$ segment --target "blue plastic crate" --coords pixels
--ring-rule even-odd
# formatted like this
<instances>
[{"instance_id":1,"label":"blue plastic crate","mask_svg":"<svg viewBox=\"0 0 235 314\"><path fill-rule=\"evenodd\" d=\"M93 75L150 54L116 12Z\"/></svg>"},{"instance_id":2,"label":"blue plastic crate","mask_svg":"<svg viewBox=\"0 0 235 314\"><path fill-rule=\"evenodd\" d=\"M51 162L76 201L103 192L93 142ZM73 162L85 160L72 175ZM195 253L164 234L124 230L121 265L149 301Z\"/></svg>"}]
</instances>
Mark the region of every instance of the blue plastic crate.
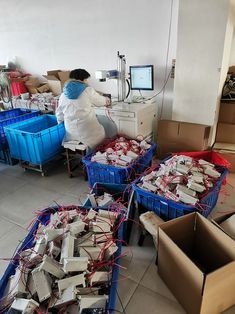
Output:
<instances>
[{"instance_id":1,"label":"blue plastic crate","mask_svg":"<svg viewBox=\"0 0 235 314\"><path fill-rule=\"evenodd\" d=\"M88 176L89 185L92 187L96 182L104 183L125 184L129 183L135 179L137 175L141 174L151 163L155 150L156 152L157 145L153 143L150 148L145 154L140 157L129 166L124 168L122 167L117 167L109 165L106 165L95 162L91 162L92 155L95 153L91 153L85 156L82 160L86 167L87 172Z\"/></svg>"},{"instance_id":2,"label":"blue plastic crate","mask_svg":"<svg viewBox=\"0 0 235 314\"><path fill-rule=\"evenodd\" d=\"M104 192L108 193L112 195L115 201L118 201L124 205L127 209L127 219L129 219L124 224L124 233L123 238L126 243L129 243L130 236L132 228L135 212L135 206L133 201L132 200L132 193L133 193L131 185L123 184L116 184L102 183L96 182L98 183L95 183L90 193L94 193L96 196L100 196L104 194ZM88 197L84 202L83 206L89 208L94 208L91 203ZM100 208L108 210L112 210L112 204L107 206L98 207Z\"/></svg>"},{"instance_id":3,"label":"blue plastic crate","mask_svg":"<svg viewBox=\"0 0 235 314\"><path fill-rule=\"evenodd\" d=\"M14 275L16 269L19 263L18 258L18 254L27 249L32 247L34 242L36 232L38 228L40 223L45 225L49 222L51 214L59 210L60 209L59 205L54 207L50 207L42 211L42 215L39 216L37 220L33 225L28 234L25 238L22 243L17 250L12 260L9 264L5 272L0 281L0 300L3 298L5 289L6 289L8 281L10 276ZM114 253L115 264L113 267L112 274L110 291L109 298L107 305L107 310L111 314L115 314L115 309L117 289L118 284L119 272L119 257L121 254L122 245L120 240L117 242L118 250ZM117 235L117 239L122 240L123 229L123 225L121 224L118 230ZM0 303L0 313L7 314L7 311L3 312L1 310L1 300ZM88 210L85 207L84 210Z\"/></svg>"},{"instance_id":4,"label":"blue plastic crate","mask_svg":"<svg viewBox=\"0 0 235 314\"><path fill-rule=\"evenodd\" d=\"M6 136L4 131L4 127L12 124L38 116L40 113L40 111L38 110L33 110L18 108L14 109L13 109L0 112L0 150L6 147L7 145L7 141Z\"/></svg>"},{"instance_id":5,"label":"blue plastic crate","mask_svg":"<svg viewBox=\"0 0 235 314\"><path fill-rule=\"evenodd\" d=\"M220 189L223 182L228 172L227 168L220 166L218 166L219 171L221 172L221 176L209 193L200 200L200 206L193 206L175 202L167 199L161 196L144 190L136 185L141 182L141 178L137 179L132 185L133 190L136 192L136 196L138 204L141 210L148 211L153 211L160 217L165 221L173 219L196 211L200 212L203 216L207 217L215 206L218 198Z\"/></svg>"},{"instance_id":6,"label":"blue plastic crate","mask_svg":"<svg viewBox=\"0 0 235 314\"><path fill-rule=\"evenodd\" d=\"M65 133L64 123L57 124L57 120L55 116L51 115L44 115L39 117L38 117L9 126L4 128L9 145L11 156L14 158L31 163L37 165L42 165L51 160L62 150L62 146L61 146Z\"/></svg>"}]
</instances>

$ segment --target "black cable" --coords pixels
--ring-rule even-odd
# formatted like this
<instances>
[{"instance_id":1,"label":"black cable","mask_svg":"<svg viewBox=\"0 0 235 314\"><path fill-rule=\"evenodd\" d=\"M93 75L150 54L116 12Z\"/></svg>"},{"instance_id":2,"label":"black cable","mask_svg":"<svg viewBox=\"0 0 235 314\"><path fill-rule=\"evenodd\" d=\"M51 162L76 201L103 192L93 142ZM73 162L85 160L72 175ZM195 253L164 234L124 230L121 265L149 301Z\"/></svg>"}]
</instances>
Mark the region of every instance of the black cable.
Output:
<instances>
[{"instance_id":1,"label":"black cable","mask_svg":"<svg viewBox=\"0 0 235 314\"><path fill-rule=\"evenodd\" d=\"M128 79L126 79L126 82L128 86L128 92L125 98L126 99L127 99L130 93L130 83Z\"/></svg>"},{"instance_id":2,"label":"black cable","mask_svg":"<svg viewBox=\"0 0 235 314\"><path fill-rule=\"evenodd\" d=\"M168 77L167 77L167 69L169 54L170 43L171 35L172 20L173 6L173 0L171 0L170 18L170 21L168 35L168 40L167 53L166 57L165 72L165 80L168 81L168 80L170 76L171 71L171 69L169 74ZM166 83L163 89L163 93L161 107L160 112L159 119L160 121L162 116L163 110L164 101L165 93L165 89ZM167 78L167 80L166 80L166 76Z\"/></svg>"},{"instance_id":3,"label":"black cable","mask_svg":"<svg viewBox=\"0 0 235 314\"><path fill-rule=\"evenodd\" d=\"M171 74L171 69L164 84L160 91L152 96L146 99L143 100L146 101L147 101L152 99L159 95L163 90L165 87L169 79Z\"/></svg>"},{"instance_id":4,"label":"black cable","mask_svg":"<svg viewBox=\"0 0 235 314\"><path fill-rule=\"evenodd\" d=\"M164 99L165 87L167 84L171 74L172 68L167 76L167 67L169 55L170 42L171 36L172 21L173 9L173 0L171 0L171 4L170 19L168 35L168 39L167 52L166 57L165 74L165 78L163 86L160 90L159 92L148 98L143 101L147 101L150 100L154 98L163 92L163 96L162 101L160 113L160 118L161 120L163 106L164 102Z\"/></svg>"}]
</instances>

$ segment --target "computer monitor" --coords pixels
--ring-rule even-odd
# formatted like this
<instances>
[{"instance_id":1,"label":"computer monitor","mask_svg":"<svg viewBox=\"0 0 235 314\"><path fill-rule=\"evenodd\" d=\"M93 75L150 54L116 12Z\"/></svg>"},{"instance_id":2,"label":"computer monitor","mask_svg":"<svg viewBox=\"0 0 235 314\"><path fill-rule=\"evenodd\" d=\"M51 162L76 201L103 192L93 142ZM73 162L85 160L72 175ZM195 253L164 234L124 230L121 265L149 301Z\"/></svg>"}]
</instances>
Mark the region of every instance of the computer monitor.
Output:
<instances>
[{"instance_id":1,"label":"computer monitor","mask_svg":"<svg viewBox=\"0 0 235 314\"><path fill-rule=\"evenodd\" d=\"M130 66L130 86L131 90L153 90L154 88L154 74L153 65L142 65L138 66Z\"/></svg>"}]
</instances>

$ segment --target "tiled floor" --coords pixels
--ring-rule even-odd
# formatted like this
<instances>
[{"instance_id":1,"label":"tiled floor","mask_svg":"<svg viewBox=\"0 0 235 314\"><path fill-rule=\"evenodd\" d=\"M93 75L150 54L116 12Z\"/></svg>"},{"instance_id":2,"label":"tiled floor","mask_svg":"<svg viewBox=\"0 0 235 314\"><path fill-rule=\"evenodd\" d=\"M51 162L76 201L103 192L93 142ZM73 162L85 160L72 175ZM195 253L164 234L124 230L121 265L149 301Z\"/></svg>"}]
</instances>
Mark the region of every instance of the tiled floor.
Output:
<instances>
[{"instance_id":1,"label":"tiled floor","mask_svg":"<svg viewBox=\"0 0 235 314\"><path fill-rule=\"evenodd\" d=\"M49 172L49 176L43 177L38 173L28 171L24 172L18 165L11 167L0 163L0 275L2 275L16 247L24 237L27 232L26 228L34 215L33 211L47 207L55 202L61 204L81 204L85 198L89 189L81 174L79 177L69 178L62 164ZM133 231L129 247L123 247L123 252L126 252L126 256L122 261L123 268L121 271L118 290L117 305L117 313L130 314L140 314L144 313L155 314L168 314L185 313L185 312L158 275L155 263L155 250L151 238L148 237L141 248L137 246L138 231L136 226ZM223 211L228 211L235 208L235 197L234 193L235 179L235 175L230 175L228 179L228 183L222 190L218 204L213 213L215 215ZM229 314L235 313L235 306L224 313Z\"/></svg>"}]
</instances>

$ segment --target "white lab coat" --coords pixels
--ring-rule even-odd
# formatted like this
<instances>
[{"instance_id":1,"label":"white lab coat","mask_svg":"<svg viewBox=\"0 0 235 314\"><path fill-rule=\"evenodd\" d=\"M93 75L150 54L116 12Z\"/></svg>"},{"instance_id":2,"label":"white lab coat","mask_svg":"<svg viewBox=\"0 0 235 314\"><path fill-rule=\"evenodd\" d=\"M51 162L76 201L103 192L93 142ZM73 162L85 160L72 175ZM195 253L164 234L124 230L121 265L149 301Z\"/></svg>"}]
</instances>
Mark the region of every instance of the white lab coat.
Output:
<instances>
[{"instance_id":1,"label":"white lab coat","mask_svg":"<svg viewBox=\"0 0 235 314\"><path fill-rule=\"evenodd\" d=\"M66 133L64 141L72 141L76 140L81 142L90 148L93 148L99 144L104 140L105 136L105 132L103 127L98 121L95 113L94 106L104 106L106 103L106 98L97 93L92 87L87 87L77 99L69 99L62 93L60 97L58 107L56 111L56 115L58 123L64 122Z\"/></svg>"}]
</instances>

